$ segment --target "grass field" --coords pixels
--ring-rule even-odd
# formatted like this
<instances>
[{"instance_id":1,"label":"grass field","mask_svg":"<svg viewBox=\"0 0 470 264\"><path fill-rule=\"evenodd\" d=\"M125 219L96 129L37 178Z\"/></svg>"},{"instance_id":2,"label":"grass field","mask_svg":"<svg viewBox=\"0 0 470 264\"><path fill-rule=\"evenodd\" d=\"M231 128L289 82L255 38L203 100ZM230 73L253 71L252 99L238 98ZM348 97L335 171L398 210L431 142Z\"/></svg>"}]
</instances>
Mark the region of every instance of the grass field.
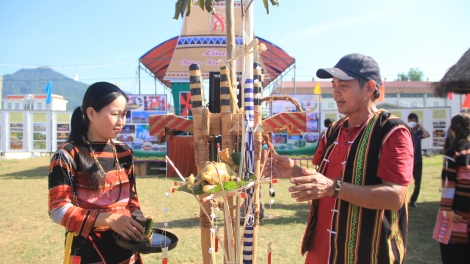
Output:
<instances>
[{"instance_id":1,"label":"grass field","mask_svg":"<svg viewBox=\"0 0 470 264\"><path fill-rule=\"evenodd\" d=\"M50 221L47 211L48 193L47 187L48 157L39 157L23 160L1 160L0 172L0 263L61 263L63 259L64 228ZM178 247L169 252L169 263L202 263L199 234L199 209L196 201L190 195L183 193L171 194L167 200L164 195L175 179L166 179L161 176L137 178L137 187L142 210L147 214L155 215L157 227L162 228L164 222L168 222L168 230L179 237ZM267 263L266 243L273 240L273 263L303 263L303 258L300 254L300 245L308 213L308 203L295 203L289 196L287 189L290 184L287 180L281 180L275 187L276 195L271 210L267 204L269 200L267 187L263 189L264 201L266 205L266 215L272 214L274 219L263 219L259 229L257 263ZM422 186L417 208L409 208L409 236L407 250L406 263L440 263L440 259L438 243L432 240L431 236L438 207L440 195L439 189L442 155L433 157L424 157L424 164ZM144 258L145 263L161 263L161 254L146 254ZM223 256L220 250L217 254L217 262L222 264ZM218 218L222 217L222 212L216 212ZM413 185L408 189L411 196ZM169 212L164 214L164 208L168 208Z\"/></svg>"}]
</instances>

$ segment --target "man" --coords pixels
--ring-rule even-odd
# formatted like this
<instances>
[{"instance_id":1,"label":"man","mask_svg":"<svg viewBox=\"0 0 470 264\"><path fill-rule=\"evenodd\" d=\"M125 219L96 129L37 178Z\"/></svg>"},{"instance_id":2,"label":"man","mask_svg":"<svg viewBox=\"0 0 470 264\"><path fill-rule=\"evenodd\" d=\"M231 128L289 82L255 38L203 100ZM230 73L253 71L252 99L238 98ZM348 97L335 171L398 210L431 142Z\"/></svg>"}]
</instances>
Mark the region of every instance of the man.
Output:
<instances>
[{"instance_id":1,"label":"man","mask_svg":"<svg viewBox=\"0 0 470 264\"><path fill-rule=\"evenodd\" d=\"M320 138L324 136L322 135L325 135L330 126L333 124L333 119L329 118L326 118L324 121L324 127L325 127L323 131L322 130Z\"/></svg>"},{"instance_id":2,"label":"man","mask_svg":"<svg viewBox=\"0 0 470 264\"><path fill-rule=\"evenodd\" d=\"M272 173L274 177L292 176L291 182L295 185L289 188L292 197L299 202L310 201L310 213L301 249L302 254L307 253L305 263L402 263L405 257L407 234L407 205L405 201L408 187L412 179L413 155L413 146L411 132L402 120L376 108L375 99L379 97L381 81L379 66L371 57L359 54L349 54L340 59L334 68L319 69L316 74L320 78L333 78L333 96L337 104L338 112L344 116L330 127L325 137L321 139L317 152L312 162L319 167L317 172L296 166L289 158L275 154L268 162L263 173L267 175Z\"/></svg>"},{"instance_id":3,"label":"man","mask_svg":"<svg viewBox=\"0 0 470 264\"><path fill-rule=\"evenodd\" d=\"M415 113L410 113L408 116L408 124L412 130L414 142L414 157L413 176L415 183L414 191L411 197L409 205L412 207L416 208L418 207L416 203L419 194L421 182L423 164L422 163L422 158L421 139L426 138L430 136L428 132L419 124L418 117Z\"/></svg>"}]
</instances>

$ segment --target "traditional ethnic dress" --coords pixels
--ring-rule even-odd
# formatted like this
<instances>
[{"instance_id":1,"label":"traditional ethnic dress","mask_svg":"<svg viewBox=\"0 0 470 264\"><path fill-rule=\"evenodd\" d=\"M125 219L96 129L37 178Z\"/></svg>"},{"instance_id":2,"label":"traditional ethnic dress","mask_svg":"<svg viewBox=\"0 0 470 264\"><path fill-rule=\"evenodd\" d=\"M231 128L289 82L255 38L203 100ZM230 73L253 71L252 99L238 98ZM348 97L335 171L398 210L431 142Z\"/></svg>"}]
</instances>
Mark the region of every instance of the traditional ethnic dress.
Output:
<instances>
[{"instance_id":1,"label":"traditional ethnic dress","mask_svg":"<svg viewBox=\"0 0 470 264\"><path fill-rule=\"evenodd\" d=\"M404 201L403 207L397 211L367 209L340 199L334 199L330 197L325 197L311 202L310 213L302 245L302 254L307 253L305 263L362 263L402 263L404 259L407 234L407 205ZM329 129L326 136L322 138L313 160L313 164L319 164L319 172L331 179L335 179L341 176L343 182L358 185L379 185L384 180L402 185L409 185L412 179L413 157L413 143L411 132L402 120L383 110L379 110L366 121L362 126L348 128L348 117L344 118L334 123Z\"/></svg>"},{"instance_id":2,"label":"traditional ethnic dress","mask_svg":"<svg viewBox=\"0 0 470 264\"><path fill-rule=\"evenodd\" d=\"M470 178L470 142L467 141L461 144L455 145L446 149L444 157L445 161L442 172L442 184L443 188L453 189L453 197L441 197L440 209L447 211L453 210L455 214L462 216L463 221L460 226L466 222L466 227L459 229L456 228L451 231L448 245L440 243L441 253L443 263L470 263Z\"/></svg>"},{"instance_id":3,"label":"traditional ethnic dress","mask_svg":"<svg viewBox=\"0 0 470 264\"><path fill-rule=\"evenodd\" d=\"M118 142L104 143L90 143L90 155L99 161L96 165L106 172L105 186L97 191L92 189L90 179L80 170L81 166L78 156L78 149L71 143L65 143L57 150L51 160L49 179L49 213L53 221L64 226L68 232L74 233L71 249L72 258L80 263L141 263L139 254L119 247L115 242L112 230L108 227L93 227L99 212L110 212L130 216L132 212L140 208L135 188L135 181L133 167L133 154L131 149L125 144Z\"/></svg>"}]
</instances>

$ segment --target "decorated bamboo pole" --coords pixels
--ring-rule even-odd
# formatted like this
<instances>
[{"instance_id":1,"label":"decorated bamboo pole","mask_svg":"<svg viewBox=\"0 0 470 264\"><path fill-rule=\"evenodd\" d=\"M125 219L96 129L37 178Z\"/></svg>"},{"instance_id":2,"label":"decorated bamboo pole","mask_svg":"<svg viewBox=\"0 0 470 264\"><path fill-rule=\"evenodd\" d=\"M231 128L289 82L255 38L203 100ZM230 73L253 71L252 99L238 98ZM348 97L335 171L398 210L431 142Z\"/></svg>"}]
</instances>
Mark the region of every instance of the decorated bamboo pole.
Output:
<instances>
[{"instance_id":1,"label":"decorated bamboo pole","mask_svg":"<svg viewBox=\"0 0 470 264\"><path fill-rule=\"evenodd\" d=\"M262 76L261 78L262 71L261 66L259 62L255 62L253 65L253 74L254 96L254 127L256 128L258 124L262 121L262 109L261 105L262 83ZM261 161L262 139L262 133L259 129L254 132L254 172L258 180L262 179L261 178ZM260 214L259 187L257 183L254 187L254 212L253 245L254 251L256 251L257 245L257 239Z\"/></svg>"},{"instance_id":2,"label":"decorated bamboo pole","mask_svg":"<svg viewBox=\"0 0 470 264\"><path fill-rule=\"evenodd\" d=\"M231 86L230 73L226 66L222 66L220 74L220 98L221 120L222 144L222 149L228 148L231 154L234 150L235 144L234 137L230 131L231 127L232 120L231 109L231 104L232 102L230 92Z\"/></svg>"},{"instance_id":3,"label":"decorated bamboo pole","mask_svg":"<svg viewBox=\"0 0 470 264\"><path fill-rule=\"evenodd\" d=\"M231 86L230 77L230 73L226 66L222 66L220 73L220 93L221 121L222 143L222 150L228 149L231 154L234 150L235 146L234 141L234 137L230 131L231 127L232 118L231 109L231 104L232 102L230 92ZM237 257L235 253L236 252L235 245L239 245L233 240L233 230L228 228L224 228L224 245L227 251L232 256L236 259ZM231 222L225 224L226 227L230 226L234 215L233 197L227 197L227 200L230 218L229 221ZM230 241L227 238L232 237Z\"/></svg>"},{"instance_id":4,"label":"decorated bamboo pole","mask_svg":"<svg viewBox=\"0 0 470 264\"><path fill-rule=\"evenodd\" d=\"M249 178L251 173L254 171L254 139L253 135L254 125L253 85L253 79L246 79L244 90L244 105L245 143L245 178ZM256 260L254 252L254 243L255 237L253 236L253 232L255 223L253 210L254 208L253 202L251 201L254 197L255 188L251 187L246 190L248 196L245 202L245 229L243 241L243 263L252 263Z\"/></svg>"},{"instance_id":5,"label":"decorated bamboo pole","mask_svg":"<svg viewBox=\"0 0 470 264\"><path fill-rule=\"evenodd\" d=\"M202 131L203 94L203 82L198 64L192 64L189 66L190 76L190 85L193 121L193 131L195 146L195 159L198 173L200 173L209 159L208 145ZM205 217L204 211L200 209L201 246L202 250L203 260L204 263L215 263L215 253L209 253L209 248L214 248L213 241L210 230L211 225L210 220ZM210 201L202 203L205 210L211 214L212 214Z\"/></svg>"},{"instance_id":6,"label":"decorated bamboo pole","mask_svg":"<svg viewBox=\"0 0 470 264\"><path fill-rule=\"evenodd\" d=\"M254 142L253 133L254 127L253 82L253 54L250 54L244 57L244 65L243 74L246 79L243 91L244 109L244 124L245 126L243 132L245 135L244 142L246 147L245 158L246 177L249 177L249 172L254 172ZM253 205L250 209L247 205L254 204L250 201L254 198L254 188L249 188L247 191L248 197L245 201L245 209L246 225L243 237L243 263L245 264L256 263L256 239L253 235L255 221L253 215ZM243 42L245 46L251 43L254 37L254 31L253 27L254 21L253 4L251 4L245 14L244 21L244 37ZM245 50L245 54L251 51L249 50Z\"/></svg>"},{"instance_id":7,"label":"decorated bamboo pole","mask_svg":"<svg viewBox=\"0 0 470 264\"><path fill-rule=\"evenodd\" d=\"M225 0L226 10L226 21L227 43L227 59L229 60L235 57L236 55L235 32L235 28L234 5L234 0ZM236 87L237 69L237 61L236 60L229 62L228 72L227 74L232 85L228 87L232 88ZM234 106L238 103L235 102L231 102L231 110L233 114L236 108L238 108Z\"/></svg>"}]
</instances>

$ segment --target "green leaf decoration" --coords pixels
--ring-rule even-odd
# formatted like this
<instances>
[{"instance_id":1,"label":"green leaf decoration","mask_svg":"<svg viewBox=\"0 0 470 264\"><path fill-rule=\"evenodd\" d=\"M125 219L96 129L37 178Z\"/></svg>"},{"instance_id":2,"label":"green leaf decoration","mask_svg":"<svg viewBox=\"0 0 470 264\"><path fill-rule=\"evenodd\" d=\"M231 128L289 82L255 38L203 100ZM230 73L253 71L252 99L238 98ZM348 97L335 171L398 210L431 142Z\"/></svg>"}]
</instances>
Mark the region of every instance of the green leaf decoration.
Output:
<instances>
[{"instance_id":1,"label":"green leaf decoration","mask_svg":"<svg viewBox=\"0 0 470 264\"><path fill-rule=\"evenodd\" d=\"M237 182L235 181L228 181L223 183L223 186L225 191L229 191L240 188L252 181L256 181L257 179L255 175L254 174L250 174L250 178L246 180L241 180ZM185 185L177 187L175 190L184 192L196 195L199 195L204 194L202 185L193 187L193 190L189 190L187 186L187 184L185 184ZM211 191L210 193L217 193L222 191L222 189L220 185L216 185Z\"/></svg>"}]
</instances>

